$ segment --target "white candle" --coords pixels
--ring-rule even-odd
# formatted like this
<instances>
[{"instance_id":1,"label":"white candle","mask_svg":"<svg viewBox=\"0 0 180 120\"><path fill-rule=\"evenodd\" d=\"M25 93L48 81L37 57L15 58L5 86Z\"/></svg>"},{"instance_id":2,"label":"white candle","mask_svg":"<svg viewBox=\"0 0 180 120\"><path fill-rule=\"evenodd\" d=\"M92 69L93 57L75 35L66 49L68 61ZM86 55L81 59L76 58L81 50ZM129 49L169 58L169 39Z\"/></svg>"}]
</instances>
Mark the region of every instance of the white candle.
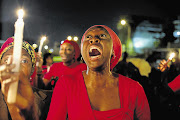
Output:
<instances>
[{"instance_id":1,"label":"white candle","mask_svg":"<svg viewBox=\"0 0 180 120\"><path fill-rule=\"evenodd\" d=\"M18 12L18 17L17 21L16 21L14 26L15 26L14 40L13 55L13 61L12 63L16 65L14 69L11 71L15 72L19 72L20 67L21 55L22 48L23 36L24 24L23 17L24 13L22 9L21 8ZM18 85L18 81L15 82L11 83L13 84L10 84L8 92L7 101L9 103L15 103L16 101L17 91Z\"/></svg>"},{"instance_id":2,"label":"white candle","mask_svg":"<svg viewBox=\"0 0 180 120\"><path fill-rule=\"evenodd\" d=\"M38 53L41 53L43 44L46 39L45 35L44 37L41 38L40 44L39 48Z\"/></svg>"},{"instance_id":3,"label":"white candle","mask_svg":"<svg viewBox=\"0 0 180 120\"><path fill-rule=\"evenodd\" d=\"M46 36L43 36L40 41L39 50L38 48L38 53L41 54L43 44L46 39ZM39 66L39 62L40 61L36 62L36 66Z\"/></svg>"},{"instance_id":4,"label":"white candle","mask_svg":"<svg viewBox=\"0 0 180 120\"><path fill-rule=\"evenodd\" d=\"M170 54L169 60L172 60L173 57L175 57L175 53L174 52Z\"/></svg>"}]
</instances>

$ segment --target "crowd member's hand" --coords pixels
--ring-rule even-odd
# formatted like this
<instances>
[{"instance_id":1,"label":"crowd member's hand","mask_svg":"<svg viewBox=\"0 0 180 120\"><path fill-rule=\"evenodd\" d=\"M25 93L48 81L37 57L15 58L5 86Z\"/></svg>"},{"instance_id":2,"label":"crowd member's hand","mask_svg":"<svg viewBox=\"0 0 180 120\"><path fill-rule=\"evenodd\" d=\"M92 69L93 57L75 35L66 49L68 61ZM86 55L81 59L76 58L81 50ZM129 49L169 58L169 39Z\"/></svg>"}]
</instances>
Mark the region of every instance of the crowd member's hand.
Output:
<instances>
[{"instance_id":1,"label":"crowd member's hand","mask_svg":"<svg viewBox=\"0 0 180 120\"><path fill-rule=\"evenodd\" d=\"M32 118L36 120L37 118L34 105L34 96L29 80L28 76L23 73L23 70L18 73L16 73L12 72L12 69L16 66L11 64L7 65L6 66L5 64L0 66L0 70L1 88L2 92L4 95L5 100L8 106L9 111L11 115L12 119L19 119L17 120L25 119L28 117ZM18 81L18 88L17 93L16 102L12 104L7 103L7 98L9 87L11 83L15 82Z\"/></svg>"},{"instance_id":2,"label":"crowd member's hand","mask_svg":"<svg viewBox=\"0 0 180 120\"><path fill-rule=\"evenodd\" d=\"M162 72L163 72L168 68L170 67L165 60L164 60L160 61L160 63L158 69Z\"/></svg>"}]
</instances>

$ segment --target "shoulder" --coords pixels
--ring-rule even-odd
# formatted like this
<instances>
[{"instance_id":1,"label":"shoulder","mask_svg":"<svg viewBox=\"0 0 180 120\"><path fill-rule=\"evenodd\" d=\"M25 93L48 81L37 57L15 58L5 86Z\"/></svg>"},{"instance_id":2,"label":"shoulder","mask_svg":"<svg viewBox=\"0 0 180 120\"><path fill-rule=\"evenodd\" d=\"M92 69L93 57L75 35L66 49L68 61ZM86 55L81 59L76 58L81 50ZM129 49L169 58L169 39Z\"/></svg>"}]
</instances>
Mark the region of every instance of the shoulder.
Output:
<instances>
[{"instance_id":1,"label":"shoulder","mask_svg":"<svg viewBox=\"0 0 180 120\"><path fill-rule=\"evenodd\" d=\"M59 79L56 84L56 86L60 84L62 84L66 86L75 86L73 85L78 86L80 86L78 85L82 83L80 83L83 78L82 73L80 72L75 73L77 74L72 74L62 75Z\"/></svg>"}]
</instances>

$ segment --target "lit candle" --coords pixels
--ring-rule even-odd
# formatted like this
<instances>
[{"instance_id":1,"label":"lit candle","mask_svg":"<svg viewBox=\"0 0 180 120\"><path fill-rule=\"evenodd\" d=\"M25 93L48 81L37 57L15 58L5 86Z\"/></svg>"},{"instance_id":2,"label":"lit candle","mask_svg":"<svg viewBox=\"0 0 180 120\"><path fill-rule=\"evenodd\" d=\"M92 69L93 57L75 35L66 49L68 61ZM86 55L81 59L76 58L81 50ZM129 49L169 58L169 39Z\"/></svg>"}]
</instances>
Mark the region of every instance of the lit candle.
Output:
<instances>
[{"instance_id":1,"label":"lit candle","mask_svg":"<svg viewBox=\"0 0 180 120\"><path fill-rule=\"evenodd\" d=\"M38 53L41 53L43 44L46 39L46 37L44 35L41 39L39 48Z\"/></svg>"},{"instance_id":2,"label":"lit candle","mask_svg":"<svg viewBox=\"0 0 180 120\"><path fill-rule=\"evenodd\" d=\"M21 8L19 11L18 9L18 17L17 21L16 21L14 26L15 26L14 40L13 55L13 62L11 63L15 64L15 68L11 71L15 72L19 72L20 67L21 55L22 47L23 37L24 23L23 18L24 12ZM18 85L18 81L15 82L11 83L13 84L10 84L8 92L7 101L9 103L15 103L16 101L17 91Z\"/></svg>"},{"instance_id":3,"label":"lit candle","mask_svg":"<svg viewBox=\"0 0 180 120\"><path fill-rule=\"evenodd\" d=\"M170 56L167 61L166 64L172 60L175 55L175 53L174 52L170 54Z\"/></svg>"},{"instance_id":4,"label":"lit candle","mask_svg":"<svg viewBox=\"0 0 180 120\"><path fill-rule=\"evenodd\" d=\"M40 41L39 50L38 48L38 53L41 54L43 44L46 39L46 36L43 36ZM36 64L36 66L39 66L39 61L37 61Z\"/></svg>"}]
</instances>

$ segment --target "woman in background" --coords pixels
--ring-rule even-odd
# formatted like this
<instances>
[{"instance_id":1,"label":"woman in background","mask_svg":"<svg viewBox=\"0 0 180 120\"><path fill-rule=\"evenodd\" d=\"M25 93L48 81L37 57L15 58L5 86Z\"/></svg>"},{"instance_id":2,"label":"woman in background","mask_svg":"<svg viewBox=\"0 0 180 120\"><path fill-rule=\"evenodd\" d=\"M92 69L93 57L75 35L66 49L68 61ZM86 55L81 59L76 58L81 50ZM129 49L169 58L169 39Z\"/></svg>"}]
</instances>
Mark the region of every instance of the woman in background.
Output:
<instances>
[{"instance_id":1,"label":"woman in background","mask_svg":"<svg viewBox=\"0 0 180 120\"><path fill-rule=\"evenodd\" d=\"M75 74L78 72L81 72L87 69L86 64L82 63L81 63L78 61L77 60L80 55L80 50L79 45L74 41L66 40L60 45L60 49L59 53L62 59L62 62L56 63L53 64L50 68L49 72L47 72L44 76L43 81L46 87L51 80L51 79L55 79L58 80L62 75Z\"/></svg>"}]
</instances>

